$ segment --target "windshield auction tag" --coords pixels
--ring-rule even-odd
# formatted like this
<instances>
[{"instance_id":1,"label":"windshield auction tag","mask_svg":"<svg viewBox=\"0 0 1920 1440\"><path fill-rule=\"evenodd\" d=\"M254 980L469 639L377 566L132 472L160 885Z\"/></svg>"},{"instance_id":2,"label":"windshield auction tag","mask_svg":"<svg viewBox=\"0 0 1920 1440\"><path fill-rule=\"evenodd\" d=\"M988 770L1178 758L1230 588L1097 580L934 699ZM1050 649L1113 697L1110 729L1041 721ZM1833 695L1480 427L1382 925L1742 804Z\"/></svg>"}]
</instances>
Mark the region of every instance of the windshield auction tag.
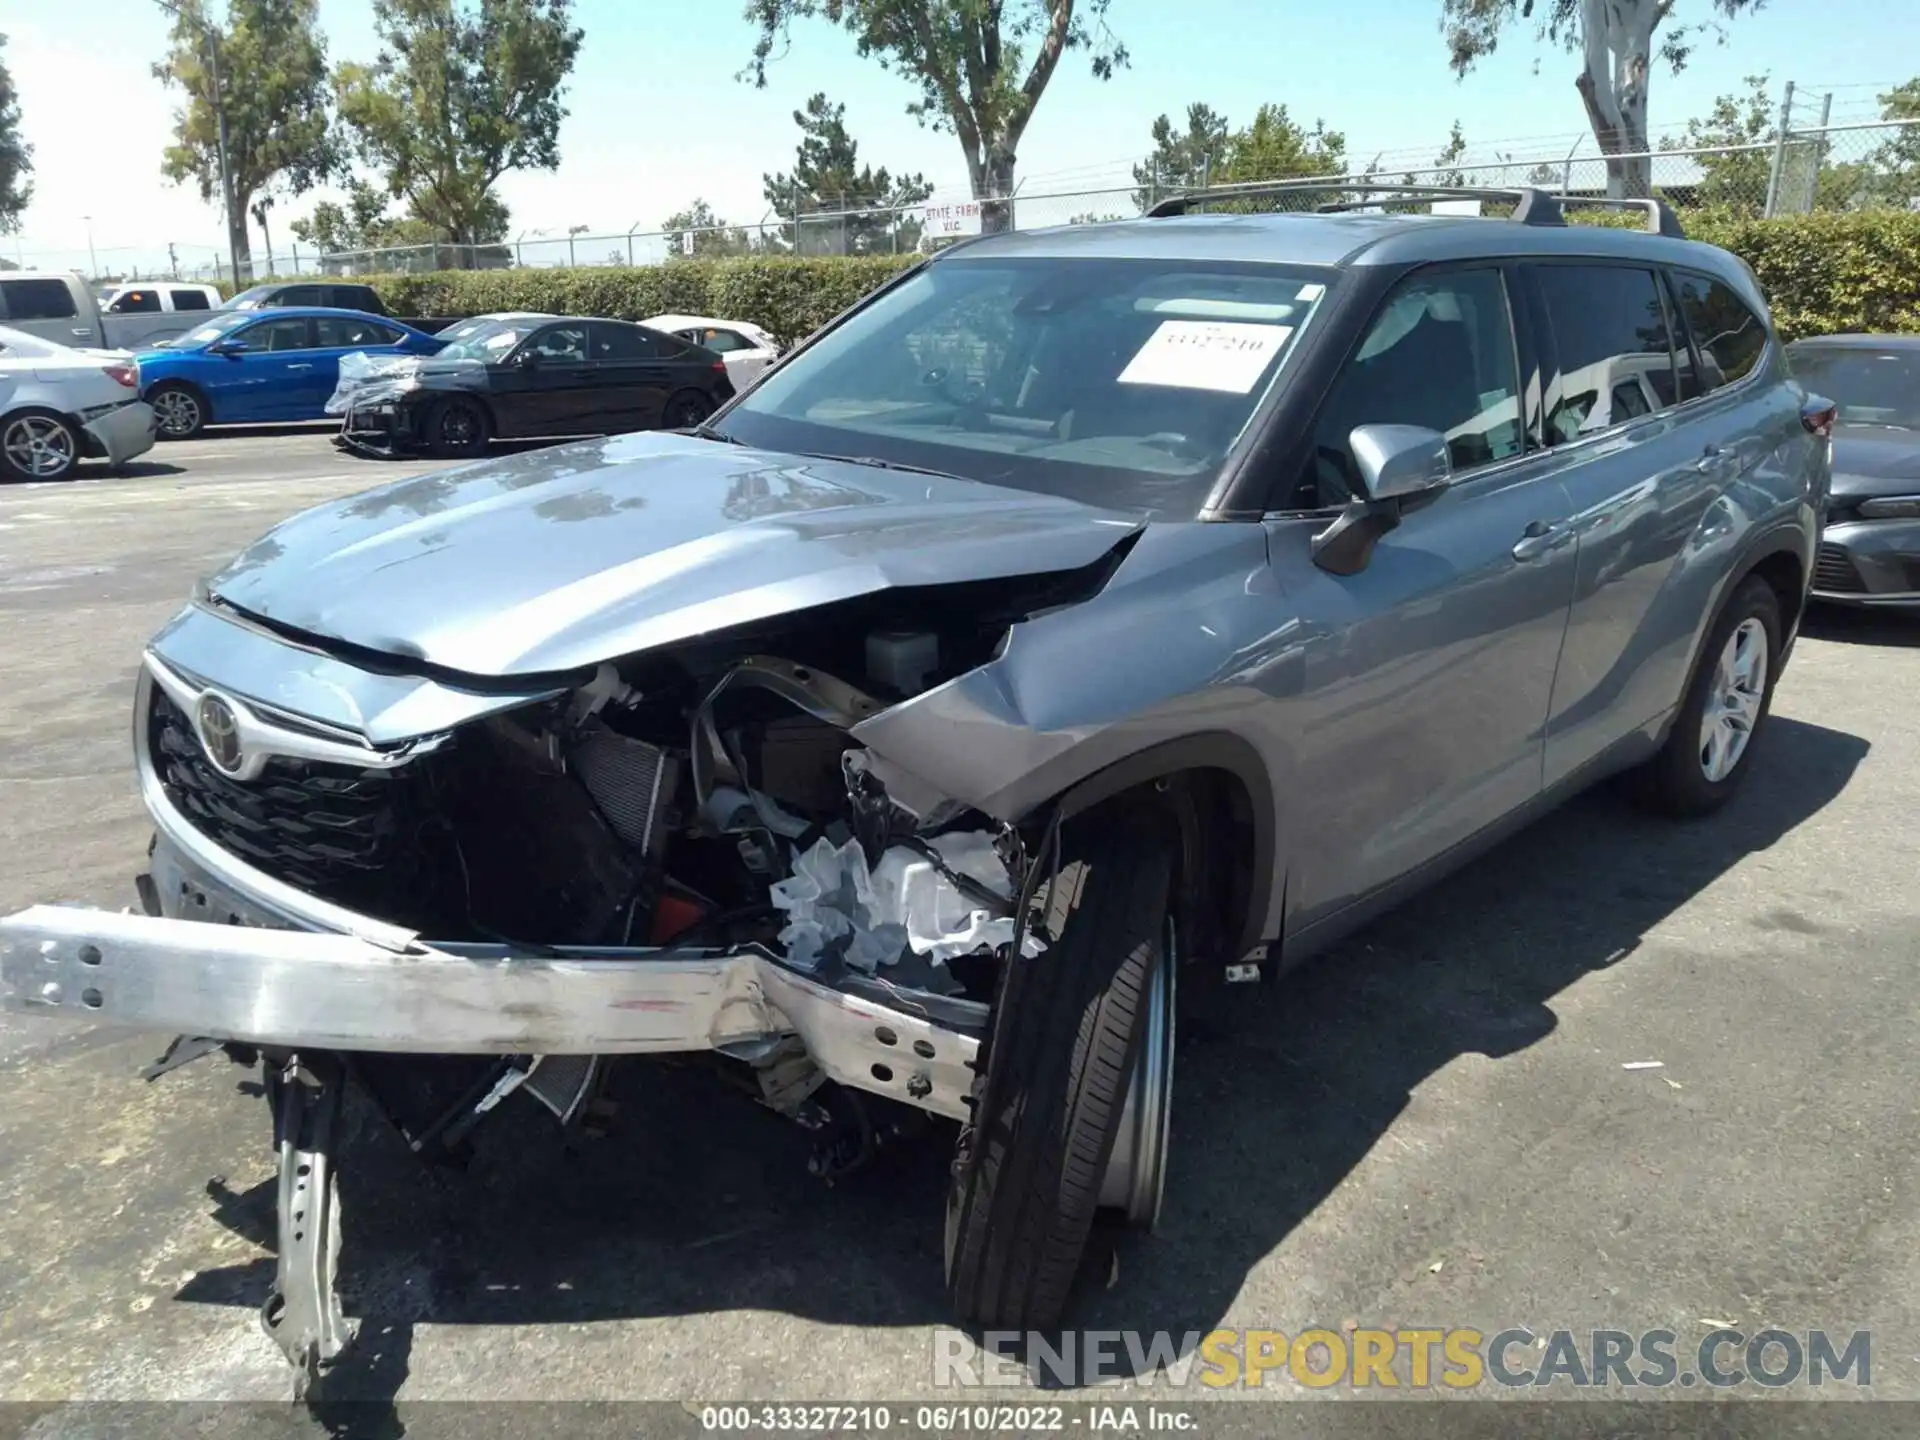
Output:
<instances>
[{"instance_id":1,"label":"windshield auction tag","mask_svg":"<svg viewBox=\"0 0 1920 1440\"><path fill-rule=\"evenodd\" d=\"M1245 394L1253 388L1273 357L1290 336L1294 327L1251 323L1173 320L1162 322L1118 376L1119 383L1166 386Z\"/></svg>"}]
</instances>

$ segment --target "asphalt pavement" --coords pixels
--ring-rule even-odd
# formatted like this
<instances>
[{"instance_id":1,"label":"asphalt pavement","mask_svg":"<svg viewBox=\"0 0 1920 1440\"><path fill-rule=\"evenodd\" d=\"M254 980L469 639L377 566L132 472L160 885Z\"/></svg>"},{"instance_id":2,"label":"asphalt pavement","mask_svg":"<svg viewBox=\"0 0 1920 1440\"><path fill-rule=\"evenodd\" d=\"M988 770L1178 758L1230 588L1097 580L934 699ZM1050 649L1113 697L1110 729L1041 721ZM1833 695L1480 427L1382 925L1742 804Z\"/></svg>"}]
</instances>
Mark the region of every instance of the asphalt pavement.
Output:
<instances>
[{"instance_id":1,"label":"asphalt pavement","mask_svg":"<svg viewBox=\"0 0 1920 1440\"><path fill-rule=\"evenodd\" d=\"M1642 817L1609 790L1585 796L1278 986L1246 993L1180 1037L1171 1178L1161 1233L1100 1250L1072 1320L1083 1328L1163 1330L1443 1327L1675 1331L1683 1354L1714 1326L1872 1332L1872 1395L1920 1400L1920 898L1920 620L1821 615L1793 656L1748 787L1720 816L1685 826ZM539 1126L495 1128L473 1174L424 1173L376 1133L347 1169L344 1295L368 1331L344 1389L373 1399L848 1399L934 1396L946 1137L906 1145L835 1188L808 1176L806 1136L687 1071L633 1069L609 1137L573 1154ZM288 1375L254 1315L272 1273L269 1120L247 1073L214 1058L147 1085L134 1075L166 1039L0 1018L0 1400L283 1398ZM0 914L46 899L129 905L147 834L128 773L128 704L141 642L182 603L193 581L299 506L431 466L344 458L313 431L288 429L163 446L127 475L0 492ZM1276 1372L1254 1396L1306 1394Z\"/></svg>"}]
</instances>

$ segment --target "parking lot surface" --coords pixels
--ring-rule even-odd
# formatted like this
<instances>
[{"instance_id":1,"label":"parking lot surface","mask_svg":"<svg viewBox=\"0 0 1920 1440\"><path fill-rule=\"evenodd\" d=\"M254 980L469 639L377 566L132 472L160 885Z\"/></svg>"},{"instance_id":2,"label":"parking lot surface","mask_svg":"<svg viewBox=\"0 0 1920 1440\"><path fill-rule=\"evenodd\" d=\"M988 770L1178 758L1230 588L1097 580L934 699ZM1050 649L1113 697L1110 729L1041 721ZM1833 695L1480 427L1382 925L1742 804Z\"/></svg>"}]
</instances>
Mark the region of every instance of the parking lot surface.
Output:
<instances>
[{"instance_id":1,"label":"parking lot surface","mask_svg":"<svg viewBox=\"0 0 1920 1440\"><path fill-rule=\"evenodd\" d=\"M1689 826L1649 820L1606 790L1578 800L1324 958L1183 1031L1163 1231L1103 1256L1071 1320L1102 1329L1435 1327L1675 1330L1683 1356L1713 1326L1873 1332L1873 1395L1920 1399L1920 881L1920 620L1821 615L1792 658L1749 786L1719 817ZM346 1384L370 1398L899 1398L933 1394L933 1329L946 1320L940 1278L945 1139L900 1149L834 1189L808 1177L806 1136L688 1072L632 1066L611 1136L570 1155L540 1125L496 1127L476 1174L424 1174L378 1139L349 1165L343 1293L370 1329ZM148 1085L134 1075L166 1039L0 1019L0 1399L285 1397L289 1377L254 1316L272 1274L269 1121L244 1072L215 1057ZM299 506L428 467L339 457L315 431L288 430L162 446L129 476L0 491L0 914L46 899L129 905L147 834L128 773L127 708L141 642L181 604L193 580ZM1254 1396L1304 1394L1275 1373Z\"/></svg>"}]
</instances>

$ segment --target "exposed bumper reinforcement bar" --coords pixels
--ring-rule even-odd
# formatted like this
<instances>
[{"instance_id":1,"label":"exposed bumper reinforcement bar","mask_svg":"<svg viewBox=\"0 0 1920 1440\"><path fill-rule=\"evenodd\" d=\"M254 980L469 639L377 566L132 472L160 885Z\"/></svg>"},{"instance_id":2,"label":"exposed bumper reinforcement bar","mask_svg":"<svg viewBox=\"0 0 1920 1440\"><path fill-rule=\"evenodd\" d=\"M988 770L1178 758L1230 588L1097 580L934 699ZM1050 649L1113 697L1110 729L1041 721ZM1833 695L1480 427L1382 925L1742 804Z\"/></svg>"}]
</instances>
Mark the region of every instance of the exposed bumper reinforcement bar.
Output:
<instances>
[{"instance_id":1,"label":"exposed bumper reinforcement bar","mask_svg":"<svg viewBox=\"0 0 1920 1440\"><path fill-rule=\"evenodd\" d=\"M906 991L896 1009L795 973L761 950L569 949L549 954L521 953L502 945L414 944L398 952L354 935L260 928L44 905L0 919L0 1008L293 1049L454 1054L635 1054L699 1051L796 1034L823 1073L839 1083L959 1119L965 1118L978 1040L917 1014Z\"/></svg>"}]
</instances>

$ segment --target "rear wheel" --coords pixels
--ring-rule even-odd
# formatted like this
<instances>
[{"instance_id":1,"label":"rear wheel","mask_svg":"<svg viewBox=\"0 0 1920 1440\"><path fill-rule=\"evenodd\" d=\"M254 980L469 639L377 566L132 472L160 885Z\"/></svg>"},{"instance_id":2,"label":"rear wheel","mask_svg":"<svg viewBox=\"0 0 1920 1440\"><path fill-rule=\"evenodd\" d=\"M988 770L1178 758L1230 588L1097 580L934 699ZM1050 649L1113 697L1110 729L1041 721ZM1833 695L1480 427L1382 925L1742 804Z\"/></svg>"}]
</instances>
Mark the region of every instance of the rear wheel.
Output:
<instances>
[{"instance_id":1,"label":"rear wheel","mask_svg":"<svg viewBox=\"0 0 1920 1440\"><path fill-rule=\"evenodd\" d=\"M155 414L159 437L165 440L183 440L195 437L204 430L207 419L207 407L199 393L191 386L177 382L163 382L151 388L146 397Z\"/></svg>"},{"instance_id":2,"label":"rear wheel","mask_svg":"<svg viewBox=\"0 0 1920 1440\"><path fill-rule=\"evenodd\" d=\"M427 415L424 432L428 448L433 455L444 457L473 457L485 452L492 428L486 410L475 401L461 396L449 396L436 402Z\"/></svg>"},{"instance_id":3,"label":"rear wheel","mask_svg":"<svg viewBox=\"0 0 1920 1440\"><path fill-rule=\"evenodd\" d=\"M682 390L670 397L663 411L662 426L668 429L679 429L691 427L704 421L716 408L709 397L700 392L692 390Z\"/></svg>"},{"instance_id":4,"label":"rear wheel","mask_svg":"<svg viewBox=\"0 0 1920 1440\"><path fill-rule=\"evenodd\" d=\"M1733 796L1749 769L1754 748L1766 720L1779 667L1782 629L1778 599L1772 587L1760 576L1749 576L1740 584L1711 630L1698 670L1681 705L1663 750L1634 776L1636 796L1651 809L1678 816L1699 816L1717 809Z\"/></svg>"},{"instance_id":5,"label":"rear wheel","mask_svg":"<svg viewBox=\"0 0 1920 1440\"><path fill-rule=\"evenodd\" d=\"M1049 931L1058 937L1039 957L1008 962L980 1058L973 1117L956 1147L947 1213L946 1274L951 1301L962 1321L990 1329L1049 1329L1060 1321L1097 1211L1105 1205L1146 1226L1157 1216L1164 1171L1172 1050L1174 952L1169 910L1172 875L1171 847L1151 827L1110 823L1074 837L1049 907Z\"/></svg>"},{"instance_id":6,"label":"rear wheel","mask_svg":"<svg viewBox=\"0 0 1920 1440\"><path fill-rule=\"evenodd\" d=\"M70 477L78 463L79 445L74 429L68 421L54 411L36 408L17 411L0 422L0 469L8 479L19 481L58 481Z\"/></svg>"}]
</instances>

